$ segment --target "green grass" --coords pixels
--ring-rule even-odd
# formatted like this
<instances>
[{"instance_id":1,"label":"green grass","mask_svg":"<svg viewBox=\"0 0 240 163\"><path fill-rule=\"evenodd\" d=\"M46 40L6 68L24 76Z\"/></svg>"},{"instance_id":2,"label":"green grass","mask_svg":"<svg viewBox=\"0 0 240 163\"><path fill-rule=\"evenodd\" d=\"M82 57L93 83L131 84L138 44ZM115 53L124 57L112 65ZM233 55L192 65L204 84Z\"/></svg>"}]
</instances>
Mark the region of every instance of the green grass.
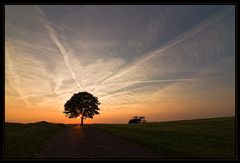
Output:
<instances>
[{"instance_id":1,"label":"green grass","mask_svg":"<svg viewBox=\"0 0 240 163\"><path fill-rule=\"evenodd\" d=\"M179 121L165 122L161 122L149 123L145 126L138 124L131 125L125 124L99 124L93 125L96 129L107 132L111 134L119 137L124 138L134 143L141 144L152 149L157 152L161 155L167 158L203 158L208 159L215 158L224 159L235 158L235 117L228 117L226 118L215 118L209 119L189 120Z\"/></svg>"},{"instance_id":2,"label":"green grass","mask_svg":"<svg viewBox=\"0 0 240 163\"><path fill-rule=\"evenodd\" d=\"M5 123L5 158L33 158L38 156L40 151L41 151L49 138L60 129L66 126L63 124L56 124L44 122L39 122L37 123L24 124L14 123Z\"/></svg>"}]
</instances>

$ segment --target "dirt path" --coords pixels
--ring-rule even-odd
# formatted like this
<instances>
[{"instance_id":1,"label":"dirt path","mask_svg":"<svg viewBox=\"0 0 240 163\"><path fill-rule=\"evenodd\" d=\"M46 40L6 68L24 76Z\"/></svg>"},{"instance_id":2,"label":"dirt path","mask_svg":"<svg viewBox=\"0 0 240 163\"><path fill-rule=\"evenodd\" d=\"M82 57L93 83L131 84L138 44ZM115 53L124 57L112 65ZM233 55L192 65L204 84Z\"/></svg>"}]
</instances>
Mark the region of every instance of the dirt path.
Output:
<instances>
[{"instance_id":1,"label":"dirt path","mask_svg":"<svg viewBox=\"0 0 240 163\"><path fill-rule=\"evenodd\" d=\"M94 128L86 126L82 128L79 126L71 126L64 129L52 137L49 141L45 149L41 154L41 158L160 158L160 156L141 146L133 144L129 142L112 136L108 134L97 131Z\"/></svg>"}]
</instances>

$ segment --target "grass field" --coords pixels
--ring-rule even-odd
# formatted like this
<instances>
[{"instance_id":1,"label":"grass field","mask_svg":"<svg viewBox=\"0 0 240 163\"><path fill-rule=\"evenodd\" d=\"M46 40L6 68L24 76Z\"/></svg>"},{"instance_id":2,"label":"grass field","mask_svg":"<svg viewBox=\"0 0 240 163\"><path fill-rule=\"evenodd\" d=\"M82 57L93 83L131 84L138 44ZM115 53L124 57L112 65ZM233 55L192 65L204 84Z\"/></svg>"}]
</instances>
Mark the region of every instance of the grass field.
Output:
<instances>
[{"instance_id":1,"label":"grass field","mask_svg":"<svg viewBox=\"0 0 240 163\"><path fill-rule=\"evenodd\" d=\"M48 139L61 128L62 128L66 125L60 124L56 124L44 122L39 122L37 123L28 124L10 123L5 123L5 147L5 158L32 158L37 157L39 153L42 149Z\"/></svg>"},{"instance_id":2,"label":"grass field","mask_svg":"<svg viewBox=\"0 0 240 163\"><path fill-rule=\"evenodd\" d=\"M99 130L128 140L134 143L143 145L155 151L166 158L217 158L222 159L235 158L235 117L228 117L226 118L220 118L176 121L148 123L146 126L137 124L132 125L124 124L101 124L89 125ZM39 153L43 148L49 138L55 133L67 125L42 122L37 123L27 124L9 123L5 123L5 145L4 143L5 158L34 158L38 157Z\"/></svg>"},{"instance_id":3,"label":"grass field","mask_svg":"<svg viewBox=\"0 0 240 163\"><path fill-rule=\"evenodd\" d=\"M137 124L132 125L124 124L100 124L92 125L97 129L106 132L116 136L124 138L135 143L141 144L152 149L157 152L161 155L167 158L205 158L209 159L214 158L224 159L235 158L235 117L228 117L226 118L214 118L210 119L188 120L167 122L163 122L149 123L145 126Z\"/></svg>"}]
</instances>

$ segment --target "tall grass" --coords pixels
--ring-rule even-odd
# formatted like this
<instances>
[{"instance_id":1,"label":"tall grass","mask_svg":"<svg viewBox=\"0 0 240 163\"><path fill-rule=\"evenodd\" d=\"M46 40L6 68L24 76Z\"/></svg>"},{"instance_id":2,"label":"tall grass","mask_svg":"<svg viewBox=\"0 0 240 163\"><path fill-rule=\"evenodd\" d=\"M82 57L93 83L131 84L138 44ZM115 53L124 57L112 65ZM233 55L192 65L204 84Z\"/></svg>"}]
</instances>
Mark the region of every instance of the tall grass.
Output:
<instances>
[{"instance_id":1,"label":"tall grass","mask_svg":"<svg viewBox=\"0 0 240 163\"><path fill-rule=\"evenodd\" d=\"M38 156L40 151L41 151L49 138L60 129L64 127L66 125L60 124L56 124L44 122L40 122L36 123L29 124L9 123L5 123L5 142L4 146L5 158L33 158Z\"/></svg>"}]
</instances>

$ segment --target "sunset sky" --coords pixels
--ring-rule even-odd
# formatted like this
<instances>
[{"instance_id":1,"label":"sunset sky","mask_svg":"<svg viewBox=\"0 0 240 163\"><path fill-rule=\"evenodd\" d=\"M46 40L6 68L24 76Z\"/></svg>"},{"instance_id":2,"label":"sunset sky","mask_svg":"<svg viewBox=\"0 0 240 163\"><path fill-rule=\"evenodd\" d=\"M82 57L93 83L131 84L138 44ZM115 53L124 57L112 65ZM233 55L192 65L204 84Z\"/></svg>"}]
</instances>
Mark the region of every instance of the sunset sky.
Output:
<instances>
[{"instance_id":1,"label":"sunset sky","mask_svg":"<svg viewBox=\"0 0 240 163\"><path fill-rule=\"evenodd\" d=\"M145 5L139 6L129 5L123 6L101 5L97 6L79 5L5 5L5 121L27 123L31 122L44 121L63 123L79 123L81 119L69 119L63 114L65 102L76 92L87 91L98 97L100 102L100 114L91 119L87 119L85 123L127 123L132 116L138 115L145 116L148 122L230 116L235 116L235 9L233 5L154 5Z\"/></svg>"}]
</instances>

